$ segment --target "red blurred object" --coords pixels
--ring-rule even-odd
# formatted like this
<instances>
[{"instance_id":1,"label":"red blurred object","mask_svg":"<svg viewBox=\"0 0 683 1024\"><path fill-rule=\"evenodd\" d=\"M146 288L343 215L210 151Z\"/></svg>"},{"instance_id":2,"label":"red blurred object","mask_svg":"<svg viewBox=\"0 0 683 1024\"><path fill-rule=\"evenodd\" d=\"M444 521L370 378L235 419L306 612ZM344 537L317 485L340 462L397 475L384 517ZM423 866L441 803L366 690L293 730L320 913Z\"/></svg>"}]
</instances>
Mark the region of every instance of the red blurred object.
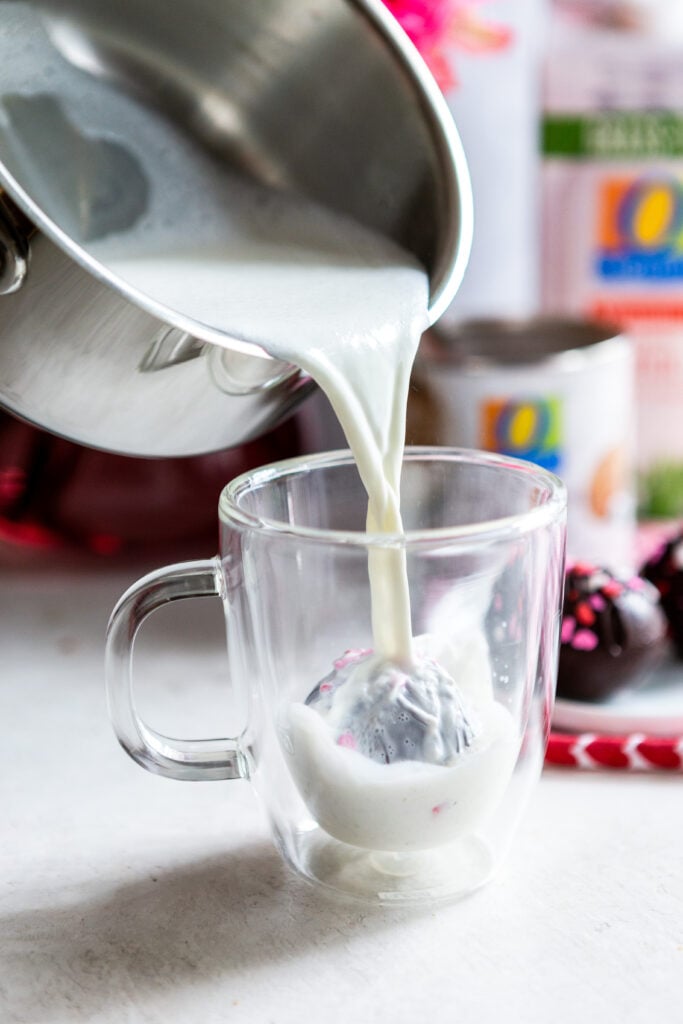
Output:
<instances>
[{"instance_id":1,"label":"red blurred object","mask_svg":"<svg viewBox=\"0 0 683 1024\"><path fill-rule=\"evenodd\" d=\"M602 736L590 733L576 734L551 733L546 754L546 765L558 767L571 767L583 770L598 770L603 769L637 771L683 771L683 736L661 737L637 733L621 736L608 735Z\"/></svg>"},{"instance_id":2,"label":"red blurred object","mask_svg":"<svg viewBox=\"0 0 683 1024\"><path fill-rule=\"evenodd\" d=\"M512 40L511 31L506 27L481 17L476 8L487 0L384 0L385 4L421 53L442 90L447 92L459 83L452 59L452 51L457 50L472 54L476 54L505 49Z\"/></svg>"},{"instance_id":3,"label":"red blurred object","mask_svg":"<svg viewBox=\"0 0 683 1024\"><path fill-rule=\"evenodd\" d=\"M295 419L260 439L236 449L192 458L151 460L104 453L55 437L0 412L0 541L15 547L85 550L101 556L127 554L152 547L166 548L193 543L216 545L217 500L222 487L234 476L263 464L298 454L301 440Z\"/></svg>"}]
</instances>

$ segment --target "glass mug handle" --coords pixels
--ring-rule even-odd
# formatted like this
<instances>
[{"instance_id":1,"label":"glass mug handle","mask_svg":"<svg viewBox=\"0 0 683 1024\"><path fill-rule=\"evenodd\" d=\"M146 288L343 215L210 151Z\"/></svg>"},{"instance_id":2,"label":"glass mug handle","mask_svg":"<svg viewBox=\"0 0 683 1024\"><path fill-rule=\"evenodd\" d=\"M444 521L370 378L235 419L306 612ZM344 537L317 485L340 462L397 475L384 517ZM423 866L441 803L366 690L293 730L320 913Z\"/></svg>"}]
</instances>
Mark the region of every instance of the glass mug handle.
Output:
<instances>
[{"instance_id":1,"label":"glass mug handle","mask_svg":"<svg viewBox=\"0 0 683 1024\"><path fill-rule=\"evenodd\" d=\"M132 667L134 642L139 629L150 614L169 602L198 597L222 597L224 586L220 560L216 557L174 564L152 572L140 579L123 594L112 612L108 625L105 653L105 672L108 708L113 727L121 745L133 760L152 773L183 780L206 780L248 778L247 762L237 739L184 740L166 737L145 724L137 713L134 700Z\"/></svg>"}]
</instances>

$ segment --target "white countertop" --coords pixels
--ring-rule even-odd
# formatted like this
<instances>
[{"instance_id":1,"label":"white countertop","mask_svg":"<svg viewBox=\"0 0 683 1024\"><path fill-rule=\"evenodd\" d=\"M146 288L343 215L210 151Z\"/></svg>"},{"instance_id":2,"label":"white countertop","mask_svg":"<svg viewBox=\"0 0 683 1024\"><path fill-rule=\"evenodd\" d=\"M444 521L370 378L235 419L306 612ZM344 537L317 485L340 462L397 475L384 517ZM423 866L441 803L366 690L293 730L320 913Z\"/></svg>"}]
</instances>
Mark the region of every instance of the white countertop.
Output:
<instances>
[{"instance_id":1,"label":"white countertop","mask_svg":"<svg viewBox=\"0 0 683 1024\"><path fill-rule=\"evenodd\" d=\"M253 794L246 782L179 783L148 775L118 749L106 717L102 675L103 632L110 609L121 591L147 567L41 569L34 565L0 568L0 727L2 731L0 854L0 1022L34 1024L89 1021L98 1024L300 1024L496 1022L503 1018L518 1024L680 1020L683 997L683 776L546 772L526 813L504 875L467 901L435 910L367 909L330 900L290 874L277 858ZM143 709L159 728L198 734L231 724L225 674L220 606L196 601L160 612L141 639L139 663Z\"/></svg>"}]
</instances>

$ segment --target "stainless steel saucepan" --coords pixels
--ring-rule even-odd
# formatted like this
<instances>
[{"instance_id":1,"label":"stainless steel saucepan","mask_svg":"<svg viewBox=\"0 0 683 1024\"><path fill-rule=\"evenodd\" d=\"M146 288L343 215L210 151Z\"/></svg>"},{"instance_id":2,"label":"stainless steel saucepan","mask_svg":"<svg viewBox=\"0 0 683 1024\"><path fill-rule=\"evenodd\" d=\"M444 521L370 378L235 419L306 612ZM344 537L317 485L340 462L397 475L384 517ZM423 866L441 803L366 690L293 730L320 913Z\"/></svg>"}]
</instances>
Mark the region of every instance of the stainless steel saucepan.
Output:
<instances>
[{"instance_id":1,"label":"stainless steel saucepan","mask_svg":"<svg viewBox=\"0 0 683 1024\"><path fill-rule=\"evenodd\" d=\"M472 225L469 179L457 133L438 89L419 56L378 0L107 0L45 0L41 3L0 1L0 405L52 432L95 447L135 455L189 455L237 445L275 426L313 387L297 368L274 361L246 334L221 335L186 314L181 303L163 306L116 276L102 255L112 238L124 255L129 238L160 236L167 250L181 257L244 213L230 207L229 176L310 198L386 234L418 257L429 271L433 322L454 296L469 253Z\"/></svg>"}]
</instances>

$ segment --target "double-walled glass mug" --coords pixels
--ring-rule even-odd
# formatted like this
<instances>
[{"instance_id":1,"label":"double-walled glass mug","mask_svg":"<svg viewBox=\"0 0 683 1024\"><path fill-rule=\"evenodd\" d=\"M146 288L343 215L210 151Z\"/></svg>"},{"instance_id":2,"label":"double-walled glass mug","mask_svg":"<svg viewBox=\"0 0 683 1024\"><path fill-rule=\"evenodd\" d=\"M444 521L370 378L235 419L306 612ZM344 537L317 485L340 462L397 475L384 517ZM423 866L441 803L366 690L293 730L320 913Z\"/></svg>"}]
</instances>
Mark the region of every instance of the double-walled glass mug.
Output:
<instances>
[{"instance_id":1,"label":"double-walled glass mug","mask_svg":"<svg viewBox=\"0 0 683 1024\"><path fill-rule=\"evenodd\" d=\"M345 451L306 457L261 468L228 483L219 500L220 556L174 565L145 576L123 595L112 614L107 641L107 683L111 719L123 748L147 770L182 780L250 778L266 809L277 848L299 875L335 891L379 902L426 902L460 897L487 882L504 857L524 804L542 766L554 694L564 562L565 492L560 480L534 465L499 456L451 449L407 449L402 486L403 535L365 533L367 499L352 458ZM247 696L248 724L238 738L184 741L162 736L138 717L132 692L131 657L135 633L149 614L169 601L213 594L223 602L227 631L227 678ZM448 684L416 683L409 668L393 666L386 676L398 702L390 706L353 690L353 680L372 660L373 640L369 556L377 602L385 567L394 570L384 608L407 577L414 652L422 669L447 673Z\"/></svg>"}]
</instances>

